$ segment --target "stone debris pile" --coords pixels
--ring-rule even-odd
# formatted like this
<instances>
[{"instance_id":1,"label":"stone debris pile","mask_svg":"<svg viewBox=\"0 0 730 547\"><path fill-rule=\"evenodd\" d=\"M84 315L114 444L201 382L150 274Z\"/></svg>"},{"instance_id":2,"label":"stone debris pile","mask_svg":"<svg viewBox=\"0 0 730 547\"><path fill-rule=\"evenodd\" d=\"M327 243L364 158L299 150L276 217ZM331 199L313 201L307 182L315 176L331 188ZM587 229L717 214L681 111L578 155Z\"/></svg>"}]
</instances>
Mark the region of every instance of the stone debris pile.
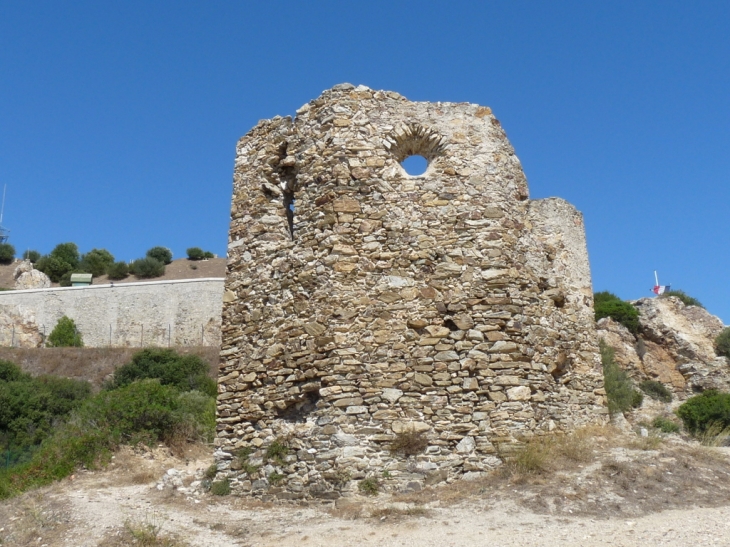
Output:
<instances>
[{"instance_id":1,"label":"stone debris pile","mask_svg":"<svg viewBox=\"0 0 730 547\"><path fill-rule=\"evenodd\" d=\"M219 380L217 451L218 477L230 479L234 491L287 499L314 497L331 499L374 483L393 489L417 489L423 485L482 473L500 464L501 457L527 438L606 419L605 398L593 314L592 291L582 216L563 199L529 200L526 179L506 135L489 108L467 103L413 103L396 93L342 83L299 109L294 119L279 117L262 121L237 143L222 329L223 339ZM429 164L423 176L409 176L400 163L411 155L423 155Z\"/></svg>"}]
</instances>

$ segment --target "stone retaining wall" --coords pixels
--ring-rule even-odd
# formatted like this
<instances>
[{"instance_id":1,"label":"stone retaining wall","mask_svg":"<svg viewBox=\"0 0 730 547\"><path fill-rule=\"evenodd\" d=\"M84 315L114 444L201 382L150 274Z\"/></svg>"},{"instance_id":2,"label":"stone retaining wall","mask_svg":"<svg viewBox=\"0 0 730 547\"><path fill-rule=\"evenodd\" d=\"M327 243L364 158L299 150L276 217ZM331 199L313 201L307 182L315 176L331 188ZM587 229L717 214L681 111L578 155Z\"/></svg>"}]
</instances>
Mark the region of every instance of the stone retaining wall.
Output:
<instances>
[{"instance_id":1,"label":"stone retaining wall","mask_svg":"<svg viewBox=\"0 0 730 547\"><path fill-rule=\"evenodd\" d=\"M396 93L341 84L300 109L295 119L279 117L261 122L238 143L229 242L229 260L224 297L216 456L221 478L229 479L235 491L289 499L313 496L333 499L368 479L389 488L418 489L421 485L487 471L500 464L500 457L529 437L606 420L605 397L595 334L591 283L581 214L561 199L529 201L526 179L507 137L489 108L467 103L412 103ZM416 153L429 161L423 176L408 176L399 162Z\"/></svg>"},{"instance_id":2,"label":"stone retaining wall","mask_svg":"<svg viewBox=\"0 0 730 547\"><path fill-rule=\"evenodd\" d=\"M145 282L58 288L6 291L0 292L0 346L27 347L39 347L61 317L65 315L74 320L86 347L215 346L220 345L220 327L223 286L223 278Z\"/></svg>"}]
</instances>

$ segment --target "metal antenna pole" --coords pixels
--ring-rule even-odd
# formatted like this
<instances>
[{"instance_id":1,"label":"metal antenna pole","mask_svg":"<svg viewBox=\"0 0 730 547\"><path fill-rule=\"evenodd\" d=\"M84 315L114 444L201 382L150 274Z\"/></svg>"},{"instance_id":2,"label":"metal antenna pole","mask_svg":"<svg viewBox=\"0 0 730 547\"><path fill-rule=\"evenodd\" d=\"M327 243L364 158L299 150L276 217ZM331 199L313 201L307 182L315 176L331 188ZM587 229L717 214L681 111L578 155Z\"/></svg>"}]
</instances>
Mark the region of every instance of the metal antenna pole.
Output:
<instances>
[{"instance_id":1,"label":"metal antenna pole","mask_svg":"<svg viewBox=\"0 0 730 547\"><path fill-rule=\"evenodd\" d=\"M7 184L5 184L4 187L3 193L2 206L0 209L0 226L2 223L4 211L4 207L6 192Z\"/></svg>"}]
</instances>

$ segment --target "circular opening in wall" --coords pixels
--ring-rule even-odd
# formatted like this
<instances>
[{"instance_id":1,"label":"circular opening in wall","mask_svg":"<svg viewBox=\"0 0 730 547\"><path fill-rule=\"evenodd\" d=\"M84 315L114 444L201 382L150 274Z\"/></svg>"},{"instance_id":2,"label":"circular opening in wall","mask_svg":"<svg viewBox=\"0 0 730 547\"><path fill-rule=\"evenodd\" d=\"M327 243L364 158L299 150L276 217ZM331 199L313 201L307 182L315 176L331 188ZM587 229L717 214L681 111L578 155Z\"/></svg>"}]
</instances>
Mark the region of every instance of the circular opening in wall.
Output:
<instances>
[{"instance_id":1,"label":"circular opening in wall","mask_svg":"<svg viewBox=\"0 0 730 547\"><path fill-rule=\"evenodd\" d=\"M426 172L428 165L428 160L424 156L418 155L412 155L405 158L401 163L401 165L408 175L413 176L418 176L422 175Z\"/></svg>"}]
</instances>

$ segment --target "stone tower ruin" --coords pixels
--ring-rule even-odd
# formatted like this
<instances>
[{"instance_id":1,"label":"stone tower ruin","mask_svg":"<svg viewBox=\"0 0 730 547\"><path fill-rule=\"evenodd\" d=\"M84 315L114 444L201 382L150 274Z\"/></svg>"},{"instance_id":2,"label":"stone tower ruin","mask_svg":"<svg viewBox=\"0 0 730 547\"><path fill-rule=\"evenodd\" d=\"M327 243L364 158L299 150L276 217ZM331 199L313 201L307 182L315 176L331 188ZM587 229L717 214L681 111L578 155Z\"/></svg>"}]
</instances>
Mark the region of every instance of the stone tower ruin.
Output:
<instances>
[{"instance_id":1,"label":"stone tower ruin","mask_svg":"<svg viewBox=\"0 0 730 547\"><path fill-rule=\"evenodd\" d=\"M376 478L384 488L407 489L493 469L508 450L531 437L606 419L605 398L594 324L592 291L582 216L562 199L529 200L526 178L502 127L489 108L469 103L412 103L397 93L341 84L300 108L295 116L262 121L237 143L223 317L216 448L219 476L229 478L234 491L287 499L310 497L334 499L367 478ZM410 155L424 155L429 165L422 176L409 176L400 163Z\"/></svg>"}]
</instances>

